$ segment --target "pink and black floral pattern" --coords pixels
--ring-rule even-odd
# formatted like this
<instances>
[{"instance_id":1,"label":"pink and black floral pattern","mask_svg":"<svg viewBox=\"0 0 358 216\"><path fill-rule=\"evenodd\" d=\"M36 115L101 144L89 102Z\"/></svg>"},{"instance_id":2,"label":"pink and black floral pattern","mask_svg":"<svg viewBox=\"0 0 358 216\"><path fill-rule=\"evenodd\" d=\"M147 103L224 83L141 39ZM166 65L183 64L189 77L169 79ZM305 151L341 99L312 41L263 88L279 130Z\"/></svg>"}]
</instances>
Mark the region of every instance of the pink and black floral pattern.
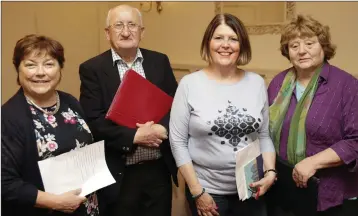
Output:
<instances>
[{"instance_id":1,"label":"pink and black floral pattern","mask_svg":"<svg viewBox=\"0 0 358 216\"><path fill-rule=\"evenodd\" d=\"M88 126L78 113L73 111L71 108L66 106L62 109L62 103L58 113L51 115L44 113L29 103L30 110L32 115L35 128L35 133L37 146L39 157L41 160L59 155L60 154L80 148L84 147L86 145L91 143L93 139L91 132ZM86 202L80 208L83 216L99 216L98 202L96 193L88 195ZM46 109L48 111L53 111L56 107L54 106Z\"/></svg>"}]
</instances>

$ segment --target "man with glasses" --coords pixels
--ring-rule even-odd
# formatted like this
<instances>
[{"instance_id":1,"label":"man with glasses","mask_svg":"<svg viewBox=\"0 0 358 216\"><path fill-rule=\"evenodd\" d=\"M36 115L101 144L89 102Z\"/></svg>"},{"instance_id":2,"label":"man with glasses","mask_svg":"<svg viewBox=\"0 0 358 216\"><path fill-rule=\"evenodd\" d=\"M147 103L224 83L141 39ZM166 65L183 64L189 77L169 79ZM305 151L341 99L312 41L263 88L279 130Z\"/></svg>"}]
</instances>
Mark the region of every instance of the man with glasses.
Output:
<instances>
[{"instance_id":1,"label":"man with glasses","mask_svg":"<svg viewBox=\"0 0 358 216\"><path fill-rule=\"evenodd\" d=\"M177 85L168 57L161 53L139 48L139 44L143 36L144 28L141 14L138 9L125 5L120 5L109 10L106 22L105 34L111 46L109 50L81 64L79 70L81 82L81 88L80 101L88 120L89 125L95 140L105 140L106 162L117 183L102 189L99 193L100 215L110 216L114 215L135 216L139 215L144 216L166 216L171 215L171 201L172 195L171 176L177 185L177 169L171 152L167 135L169 124L169 113L157 124L150 122L140 125L135 130L114 123L104 118L126 71L132 69L170 95L174 97Z\"/></svg>"}]
</instances>

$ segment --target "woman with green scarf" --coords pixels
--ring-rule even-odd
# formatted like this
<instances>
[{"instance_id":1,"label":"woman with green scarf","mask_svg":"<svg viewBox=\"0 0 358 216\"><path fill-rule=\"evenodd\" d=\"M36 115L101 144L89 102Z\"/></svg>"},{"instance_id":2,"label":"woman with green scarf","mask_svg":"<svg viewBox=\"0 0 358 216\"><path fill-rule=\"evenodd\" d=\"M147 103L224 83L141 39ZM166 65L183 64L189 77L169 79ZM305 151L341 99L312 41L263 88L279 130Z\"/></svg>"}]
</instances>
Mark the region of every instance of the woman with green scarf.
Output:
<instances>
[{"instance_id":1,"label":"woman with green scarf","mask_svg":"<svg viewBox=\"0 0 358 216\"><path fill-rule=\"evenodd\" d=\"M278 74L271 82L268 89L270 108L270 134L275 146L278 157L277 167L278 180L267 198L272 210L271 214L275 216L285 215L306 216L336 216L340 215L349 216L358 216L358 84L358 80L350 74L328 63L335 53L335 46L331 44L331 40L328 26L324 26L316 20L310 17L300 15L285 27L281 36L281 53L292 63L292 67ZM292 167L292 174L280 177L279 163ZM314 205L311 211L307 211L308 205L302 204L312 198ZM295 189L290 191L285 189L289 184ZM309 194L304 198L299 198L304 193Z\"/></svg>"}]
</instances>

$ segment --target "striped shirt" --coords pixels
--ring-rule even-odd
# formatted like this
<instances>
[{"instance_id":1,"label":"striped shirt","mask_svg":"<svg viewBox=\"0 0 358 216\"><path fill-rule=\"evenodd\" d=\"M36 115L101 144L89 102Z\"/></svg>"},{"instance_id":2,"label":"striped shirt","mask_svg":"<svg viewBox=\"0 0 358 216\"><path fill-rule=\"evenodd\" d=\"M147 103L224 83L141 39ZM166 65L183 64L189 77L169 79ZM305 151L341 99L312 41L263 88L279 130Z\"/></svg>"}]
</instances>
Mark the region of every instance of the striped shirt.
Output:
<instances>
[{"instance_id":1,"label":"striped shirt","mask_svg":"<svg viewBox=\"0 0 358 216\"><path fill-rule=\"evenodd\" d=\"M306 118L306 153L307 157L314 155L328 148L332 148L346 165L319 170L316 174L320 180L317 211L323 211L334 206L342 204L343 200L353 198L358 196L358 158L357 154L358 150L358 80L350 74L338 68L326 63L323 68L318 81L318 87ZM281 157L287 160L287 144L290 124L297 102L296 92L294 90L290 103L282 128L279 153ZM269 104L272 104L280 89L285 76L289 70L285 70L279 74L273 79L268 88Z\"/></svg>"}]
</instances>

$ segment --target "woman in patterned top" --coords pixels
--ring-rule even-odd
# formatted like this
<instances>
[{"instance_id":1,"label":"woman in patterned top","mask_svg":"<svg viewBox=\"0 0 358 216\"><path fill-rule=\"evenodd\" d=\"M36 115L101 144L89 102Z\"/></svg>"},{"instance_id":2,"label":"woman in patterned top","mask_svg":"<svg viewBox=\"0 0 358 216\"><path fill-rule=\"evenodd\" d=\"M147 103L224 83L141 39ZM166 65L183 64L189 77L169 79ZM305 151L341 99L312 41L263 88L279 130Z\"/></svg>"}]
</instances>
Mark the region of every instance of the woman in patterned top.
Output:
<instances>
[{"instance_id":1,"label":"woman in patterned top","mask_svg":"<svg viewBox=\"0 0 358 216\"><path fill-rule=\"evenodd\" d=\"M266 216L266 207L262 200L249 199L242 202L238 195L237 186L244 185L242 181L236 182L235 174L236 164L236 153L248 146L252 146L259 142L264 164L265 174L263 178L251 184L249 195L257 199L266 193L273 183L276 177L275 170L275 150L268 131L268 105L267 94L264 79L256 73L238 68L250 62L251 58L251 46L246 29L242 22L235 16L226 13L216 15L209 24L203 37L201 48L202 58L208 62L208 66L194 73L182 77L175 95L171 111L169 133L171 148L177 165L187 184L187 198L193 216L231 216L235 215L256 216Z\"/></svg>"},{"instance_id":2,"label":"woman in patterned top","mask_svg":"<svg viewBox=\"0 0 358 216\"><path fill-rule=\"evenodd\" d=\"M63 46L59 42L44 36L28 35L18 41L14 50L13 63L18 74L17 82L21 86L17 93L2 106L2 131L1 154L2 165L1 169L2 205L2 215L20 216L29 215L66 215L70 213L77 216L99 216L97 197L95 193L85 197L80 196L80 189L57 195L45 192L38 165L38 161L55 156L92 143L92 134L83 118L83 114L78 101L71 95L55 90L61 79L61 70L65 62Z\"/></svg>"}]
</instances>

